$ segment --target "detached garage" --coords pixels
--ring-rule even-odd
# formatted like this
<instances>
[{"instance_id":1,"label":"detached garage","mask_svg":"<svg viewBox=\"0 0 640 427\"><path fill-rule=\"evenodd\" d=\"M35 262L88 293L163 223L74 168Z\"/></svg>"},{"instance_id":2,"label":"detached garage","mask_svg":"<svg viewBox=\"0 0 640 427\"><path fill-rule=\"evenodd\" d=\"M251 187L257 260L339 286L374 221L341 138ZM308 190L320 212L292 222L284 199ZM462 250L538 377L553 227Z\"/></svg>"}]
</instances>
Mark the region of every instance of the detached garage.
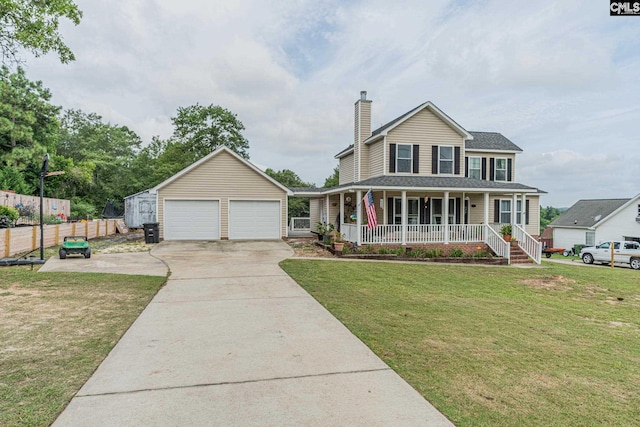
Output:
<instances>
[{"instance_id":1,"label":"detached garage","mask_svg":"<svg viewBox=\"0 0 640 427\"><path fill-rule=\"evenodd\" d=\"M289 190L226 147L220 147L210 154L176 174L153 189L157 196L157 218L160 228L160 238L167 240L279 239L287 236L287 196L292 194Z\"/></svg>"}]
</instances>

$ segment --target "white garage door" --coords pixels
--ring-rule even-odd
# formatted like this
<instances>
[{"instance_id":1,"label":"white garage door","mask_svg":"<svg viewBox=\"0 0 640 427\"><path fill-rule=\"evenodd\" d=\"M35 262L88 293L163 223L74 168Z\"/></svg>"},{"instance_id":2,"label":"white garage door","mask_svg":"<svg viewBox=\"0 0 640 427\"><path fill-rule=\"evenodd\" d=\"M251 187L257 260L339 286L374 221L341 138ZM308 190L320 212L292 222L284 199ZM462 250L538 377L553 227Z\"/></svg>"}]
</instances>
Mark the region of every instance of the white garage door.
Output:
<instances>
[{"instance_id":1,"label":"white garage door","mask_svg":"<svg viewBox=\"0 0 640 427\"><path fill-rule=\"evenodd\" d=\"M217 240L220 238L219 229L219 201L201 200L165 200L164 225L164 236L165 240Z\"/></svg>"},{"instance_id":2,"label":"white garage door","mask_svg":"<svg viewBox=\"0 0 640 427\"><path fill-rule=\"evenodd\" d=\"M280 201L230 201L229 212L229 239L277 239L281 238L280 225L281 227L280 205Z\"/></svg>"}]
</instances>

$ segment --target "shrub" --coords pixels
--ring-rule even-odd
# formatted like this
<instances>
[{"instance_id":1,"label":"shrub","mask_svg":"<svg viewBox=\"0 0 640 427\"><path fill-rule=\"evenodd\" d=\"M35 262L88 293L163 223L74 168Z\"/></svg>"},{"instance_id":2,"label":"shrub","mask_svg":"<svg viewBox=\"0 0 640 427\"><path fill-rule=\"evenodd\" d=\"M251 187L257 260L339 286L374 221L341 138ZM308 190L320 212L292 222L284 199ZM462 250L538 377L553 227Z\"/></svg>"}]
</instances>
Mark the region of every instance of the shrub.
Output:
<instances>
[{"instance_id":1,"label":"shrub","mask_svg":"<svg viewBox=\"0 0 640 427\"><path fill-rule=\"evenodd\" d=\"M462 250L458 248L455 248L451 250L449 254L449 257L456 257L454 258L462 257L465 255L463 250Z\"/></svg>"},{"instance_id":2,"label":"shrub","mask_svg":"<svg viewBox=\"0 0 640 427\"><path fill-rule=\"evenodd\" d=\"M407 256L414 258L424 258L428 257L427 255L427 251L423 248L418 248L407 252Z\"/></svg>"},{"instance_id":3,"label":"shrub","mask_svg":"<svg viewBox=\"0 0 640 427\"><path fill-rule=\"evenodd\" d=\"M71 217L75 218L90 219L94 217L96 213L96 208L91 203L84 201L80 199L75 198L71 200Z\"/></svg>"},{"instance_id":4,"label":"shrub","mask_svg":"<svg viewBox=\"0 0 640 427\"><path fill-rule=\"evenodd\" d=\"M19 213L16 209L9 206L0 206L0 227L4 228L5 227L12 227L17 219L19 218Z\"/></svg>"},{"instance_id":5,"label":"shrub","mask_svg":"<svg viewBox=\"0 0 640 427\"><path fill-rule=\"evenodd\" d=\"M381 255L384 255L394 253L394 250L393 250L389 248L384 247L380 247L377 253Z\"/></svg>"},{"instance_id":6,"label":"shrub","mask_svg":"<svg viewBox=\"0 0 640 427\"><path fill-rule=\"evenodd\" d=\"M433 258L442 257L444 256L444 252L442 249L438 248L437 249L433 249L427 250L425 254L427 258Z\"/></svg>"}]
</instances>

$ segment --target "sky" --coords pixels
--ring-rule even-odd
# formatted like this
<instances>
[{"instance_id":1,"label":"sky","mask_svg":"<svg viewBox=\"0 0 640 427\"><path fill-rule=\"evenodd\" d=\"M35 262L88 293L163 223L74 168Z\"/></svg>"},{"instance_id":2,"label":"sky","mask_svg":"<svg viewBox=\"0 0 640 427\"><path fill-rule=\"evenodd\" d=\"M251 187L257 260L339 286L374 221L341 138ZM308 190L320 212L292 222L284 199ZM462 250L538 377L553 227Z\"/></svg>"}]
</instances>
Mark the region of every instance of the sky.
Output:
<instances>
[{"instance_id":1,"label":"sky","mask_svg":"<svg viewBox=\"0 0 640 427\"><path fill-rule=\"evenodd\" d=\"M244 124L252 163L277 170L291 169L305 181L321 186L337 164L334 155L353 142L353 109L362 89L372 101L372 127L377 127L429 100L468 131L498 131L524 150L516 160L516 181L549 192L540 200L543 206L568 207L580 199L634 197L640 190L640 16L611 17L607 0L460 0L365 0L227 0L76 0L84 15L79 26L64 22L60 30L77 61L61 65L54 54L26 60L27 77L51 89L54 104L98 114L111 123L131 127L147 144L155 134L165 139L172 134L171 118L180 106L215 104L233 111Z\"/></svg>"}]
</instances>

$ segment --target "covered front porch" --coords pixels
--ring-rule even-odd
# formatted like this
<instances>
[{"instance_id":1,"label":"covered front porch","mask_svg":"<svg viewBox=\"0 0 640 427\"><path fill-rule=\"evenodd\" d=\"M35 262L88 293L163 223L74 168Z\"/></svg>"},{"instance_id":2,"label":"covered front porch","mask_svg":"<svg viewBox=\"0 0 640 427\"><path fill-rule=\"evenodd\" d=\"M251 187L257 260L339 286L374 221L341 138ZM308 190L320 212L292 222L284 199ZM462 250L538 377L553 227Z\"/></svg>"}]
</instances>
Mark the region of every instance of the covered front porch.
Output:
<instances>
[{"instance_id":1,"label":"covered front porch","mask_svg":"<svg viewBox=\"0 0 640 427\"><path fill-rule=\"evenodd\" d=\"M537 198L532 205L527 192L443 190L425 189L371 189L376 218L367 215L363 199L369 190L350 188L338 188L311 199L312 220L333 224L336 230L341 232L344 240L359 245L409 245L424 244L485 243L499 256L509 258L511 243L504 240L500 232L502 226L509 223L512 227L512 236L522 250L538 264L541 258L541 245L529 232L537 229L537 224L528 224L533 206L537 215Z\"/></svg>"}]
</instances>

